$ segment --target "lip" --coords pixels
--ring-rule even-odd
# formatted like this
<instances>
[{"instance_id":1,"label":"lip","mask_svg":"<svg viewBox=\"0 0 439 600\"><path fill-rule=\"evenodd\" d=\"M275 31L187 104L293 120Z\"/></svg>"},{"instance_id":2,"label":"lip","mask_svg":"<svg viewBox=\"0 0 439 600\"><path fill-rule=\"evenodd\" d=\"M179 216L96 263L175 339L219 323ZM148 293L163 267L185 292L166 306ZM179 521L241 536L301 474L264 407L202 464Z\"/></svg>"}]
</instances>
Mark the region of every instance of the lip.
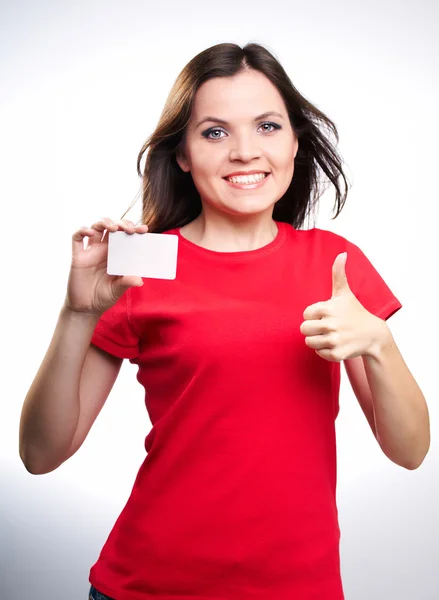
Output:
<instances>
[{"instance_id":1,"label":"lip","mask_svg":"<svg viewBox=\"0 0 439 600\"><path fill-rule=\"evenodd\" d=\"M243 190L247 191L257 189L263 186L269 178L270 173L267 173L265 177L261 180L255 183L247 184L240 184L234 183L225 178L224 177L224 181L227 183L226 184L236 189ZM257 171L258 174L262 171Z\"/></svg>"},{"instance_id":2,"label":"lip","mask_svg":"<svg viewBox=\"0 0 439 600\"><path fill-rule=\"evenodd\" d=\"M237 176L243 176L255 174L263 173L267 174L270 173L262 170L253 170L249 171L240 171L234 172L223 177L225 178Z\"/></svg>"}]
</instances>

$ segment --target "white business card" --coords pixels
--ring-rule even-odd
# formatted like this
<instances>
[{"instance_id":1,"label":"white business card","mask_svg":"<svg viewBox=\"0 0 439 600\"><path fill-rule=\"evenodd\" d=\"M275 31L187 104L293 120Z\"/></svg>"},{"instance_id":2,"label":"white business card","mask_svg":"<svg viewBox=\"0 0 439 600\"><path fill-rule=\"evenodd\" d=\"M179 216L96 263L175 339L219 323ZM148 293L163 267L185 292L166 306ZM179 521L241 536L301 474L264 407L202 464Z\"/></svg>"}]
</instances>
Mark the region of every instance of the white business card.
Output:
<instances>
[{"instance_id":1,"label":"white business card","mask_svg":"<svg viewBox=\"0 0 439 600\"><path fill-rule=\"evenodd\" d=\"M132 275L146 278L167 279L176 279L178 247L178 236L173 234L139 233L128 234L122 231L109 232L107 270L108 275Z\"/></svg>"}]
</instances>

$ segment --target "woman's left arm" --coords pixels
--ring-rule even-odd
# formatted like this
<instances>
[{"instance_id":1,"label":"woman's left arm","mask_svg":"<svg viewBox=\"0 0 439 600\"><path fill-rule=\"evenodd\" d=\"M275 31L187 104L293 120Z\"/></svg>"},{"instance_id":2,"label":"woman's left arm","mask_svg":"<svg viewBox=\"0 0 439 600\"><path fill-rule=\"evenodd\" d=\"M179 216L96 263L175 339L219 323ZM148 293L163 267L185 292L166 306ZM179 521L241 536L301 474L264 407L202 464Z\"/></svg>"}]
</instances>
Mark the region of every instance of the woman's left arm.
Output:
<instances>
[{"instance_id":1,"label":"woman's left arm","mask_svg":"<svg viewBox=\"0 0 439 600\"><path fill-rule=\"evenodd\" d=\"M305 337L305 343L326 361L343 361L354 392L383 451L387 457L397 464L411 470L420 466L429 450L430 442L430 428L428 408L424 396L404 361L386 322L365 309L350 289L345 270L346 253L337 256L333 265L332 299L308 306L303 314L304 320L299 330Z\"/></svg>"}]
</instances>

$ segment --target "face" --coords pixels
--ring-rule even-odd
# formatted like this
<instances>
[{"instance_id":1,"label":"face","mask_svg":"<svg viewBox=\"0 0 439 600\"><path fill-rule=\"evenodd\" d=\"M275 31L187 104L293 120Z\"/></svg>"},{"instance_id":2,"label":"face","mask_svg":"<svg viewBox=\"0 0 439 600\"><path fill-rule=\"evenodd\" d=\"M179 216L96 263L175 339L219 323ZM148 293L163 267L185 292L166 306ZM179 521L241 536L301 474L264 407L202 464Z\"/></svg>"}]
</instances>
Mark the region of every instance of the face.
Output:
<instances>
[{"instance_id":1,"label":"face","mask_svg":"<svg viewBox=\"0 0 439 600\"><path fill-rule=\"evenodd\" d=\"M276 87L260 72L251 70L242 72L231 78L215 78L207 81L197 90L192 116L186 131L184 153L176 158L182 170L191 173L195 185L200 194L204 209L208 206L213 209L237 215L255 215L263 212L272 213L275 202L281 198L290 185L294 170L294 160L298 147L297 139L290 124L286 106Z\"/></svg>"}]
</instances>

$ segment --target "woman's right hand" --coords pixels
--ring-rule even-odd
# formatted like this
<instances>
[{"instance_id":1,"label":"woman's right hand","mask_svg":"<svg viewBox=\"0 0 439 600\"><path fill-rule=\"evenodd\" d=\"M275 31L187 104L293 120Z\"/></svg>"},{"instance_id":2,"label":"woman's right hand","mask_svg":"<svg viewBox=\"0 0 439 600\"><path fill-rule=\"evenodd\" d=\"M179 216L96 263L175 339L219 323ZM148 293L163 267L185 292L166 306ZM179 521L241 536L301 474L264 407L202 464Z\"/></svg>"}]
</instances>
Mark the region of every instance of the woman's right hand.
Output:
<instances>
[{"instance_id":1,"label":"woman's right hand","mask_svg":"<svg viewBox=\"0 0 439 600\"><path fill-rule=\"evenodd\" d=\"M134 226L133 222L126 220L114 221L104 218L95 223L91 228L82 227L72 235L72 262L69 277L65 304L65 308L74 312L91 314L99 316L113 305L129 287L142 285L142 278L134 276L115 276L107 274L108 239L109 232L124 231L129 234L136 233L145 233L149 230L147 225ZM88 237L88 247L84 249L84 241ZM105 238L101 240L103 233L107 229Z\"/></svg>"}]
</instances>

